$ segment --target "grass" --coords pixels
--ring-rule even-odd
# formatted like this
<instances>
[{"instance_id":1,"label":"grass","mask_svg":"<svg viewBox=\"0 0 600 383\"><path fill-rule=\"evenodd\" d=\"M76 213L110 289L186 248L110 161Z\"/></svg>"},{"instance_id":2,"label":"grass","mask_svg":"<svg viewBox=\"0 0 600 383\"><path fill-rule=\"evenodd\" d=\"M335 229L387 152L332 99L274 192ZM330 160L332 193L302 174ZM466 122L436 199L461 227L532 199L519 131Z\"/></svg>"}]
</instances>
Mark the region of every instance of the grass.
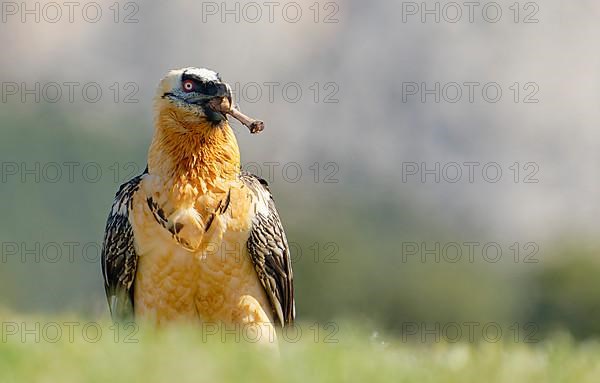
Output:
<instances>
[{"instance_id":1,"label":"grass","mask_svg":"<svg viewBox=\"0 0 600 383\"><path fill-rule=\"evenodd\" d=\"M352 326L340 326L340 331L331 337L322 326L318 333L314 326L300 326L302 333L299 341L282 343L279 354L251 344L235 342L235 336L230 334L227 343L220 342L221 335L208 336L193 328L175 327L161 330L141 329L120 329L118 333L108 324L99 325L83 322L70 319L35 321L30 318L23 321L3 321L0 348L0 382L279 382L412 382L473 383L598 382L600 374L600 344L594 341L579 343L564 335L536 344L508 343L445 343L423 344L402 342L399 338L387 337L386 342Z\"/></svg>"}]
</instances>

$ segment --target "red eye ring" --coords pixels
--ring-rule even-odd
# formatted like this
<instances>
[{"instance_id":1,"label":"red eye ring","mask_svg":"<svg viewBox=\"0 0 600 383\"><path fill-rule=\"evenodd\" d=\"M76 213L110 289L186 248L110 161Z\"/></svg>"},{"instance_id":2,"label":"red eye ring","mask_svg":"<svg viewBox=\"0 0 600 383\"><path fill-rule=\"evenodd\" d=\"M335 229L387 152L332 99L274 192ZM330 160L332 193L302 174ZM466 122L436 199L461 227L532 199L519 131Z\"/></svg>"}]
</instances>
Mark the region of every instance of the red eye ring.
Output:
<instances>
[{"instance_id":1,"label":"red eye ring","mask_svg":"<svg viewBox=\"0 0 600 383\"><path fill-rule=\"evenodd\" d=\"M186 92L190 92L194 90L194 84L192 80L185 80L183 83L183 90Z\"/></svg>"}]
</instances>

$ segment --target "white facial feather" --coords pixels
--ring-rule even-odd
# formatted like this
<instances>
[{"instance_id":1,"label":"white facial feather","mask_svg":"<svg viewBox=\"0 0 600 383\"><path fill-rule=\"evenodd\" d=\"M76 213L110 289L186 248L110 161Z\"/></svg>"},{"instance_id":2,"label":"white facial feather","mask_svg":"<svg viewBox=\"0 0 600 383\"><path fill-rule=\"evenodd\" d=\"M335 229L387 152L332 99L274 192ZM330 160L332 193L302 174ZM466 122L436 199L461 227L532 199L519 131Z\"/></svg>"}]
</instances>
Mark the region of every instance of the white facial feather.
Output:
<instances>
[{"instance_id":1,"label":"white facial feather","mask_svg":"<svg viewBox=\"0 0 600 383\"><path fill-rule=\"evenodd\" d=\"M181 70L181 73L185 72L191 74L193 74L201 78L205 79L209 81L218 81L218 74L214 71L204 68L200 68L190 67Z\"/></svg>"},{"instance_id":2,"label":"white facial feather","mask_svg":"<svg viewBox=\"0 0 600 383\"><path fill-rule=\"evenodd\" d=\"M157 97L162 97L164 93L170 92L173 93L181 92L181 81L184 73L195 75L208 81L219 81L218 73L212 70L204 68L189 67L185 68L170 70L167 75L163 79L158 89Z\"/></svg>"},{"instance_id":3,"label":"white facial feather","mask_svg":"<svg viewBox=\"0 0 600 383\"><path fill-rule=\"evenodd\" d=\"M214 71L206 68L186 67L188 68L183 68L170 71L167 77L174 77L181 80L183 73L193 74L208 81L218 81L218 74Z\"/></svg>"}]
</instances>

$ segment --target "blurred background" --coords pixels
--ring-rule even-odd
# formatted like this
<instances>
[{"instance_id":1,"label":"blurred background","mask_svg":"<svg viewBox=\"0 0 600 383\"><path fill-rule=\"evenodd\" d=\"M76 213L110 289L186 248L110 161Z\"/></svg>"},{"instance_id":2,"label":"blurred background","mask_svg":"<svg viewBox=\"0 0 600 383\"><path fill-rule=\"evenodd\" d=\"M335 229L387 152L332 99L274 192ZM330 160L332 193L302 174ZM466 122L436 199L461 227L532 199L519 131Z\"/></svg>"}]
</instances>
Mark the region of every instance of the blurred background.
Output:
<instances>
[{"instance_id":1,"label":"blurred background","mask_svg":"<svg viewBox=\"0 0 600 383\"><path fill-rule=\"evenodd\" d=\"M2 86L0 109L0 306L17 313L75 313L92 318L107 318L100 264L100 248L107 215L119 185L143 170L153 130L152 101L157 83L169 69L190 66L214 68L234 89L239 106L246 114L266 121L266 132L254 137L234 122L246 168L269 181L292 246L299 318L304 321L357 320L387 331L402 333L406 323L495 322L508 326L534 324L538 338L560 329L582 338L600 335L599 191L600 50L600 4L594 0L476 3L471 9L459 2L330 1L314 2L202 2L188 1L79 2L72 10L62 2L3 2L0 24L0 82Z\"/></svg>"}]
</instances>

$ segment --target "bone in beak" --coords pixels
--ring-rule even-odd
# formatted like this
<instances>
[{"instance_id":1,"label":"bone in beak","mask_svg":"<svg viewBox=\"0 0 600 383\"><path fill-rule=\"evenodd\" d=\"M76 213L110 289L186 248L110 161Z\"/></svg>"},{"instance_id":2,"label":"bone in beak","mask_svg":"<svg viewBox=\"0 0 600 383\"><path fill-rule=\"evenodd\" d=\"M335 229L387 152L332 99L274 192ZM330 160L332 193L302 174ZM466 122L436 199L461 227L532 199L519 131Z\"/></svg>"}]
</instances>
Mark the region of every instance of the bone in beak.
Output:
<instances>
[{"instance_id":1,"label":"bone in beak","mask_svg":"<svg viewBox=\"0 0 600 383\"><path fill-rule=\"evenodd\" d=\"M264 129L264 122L262 121L253 119L245 115L238 110L233 106L227 113L231 115L234 118L247 127L252 134L261 133Z\"/></svg>"},{"instance_id":2,"label":"bone in beak","mask_svg":"<svg viewBox=\"0 0 600 383\"><path fill-rule=\"evenodd\" d=\"M264 130L264 122L262 121L253 119L245 115L232 105L230 103L230 99L226 98L221 98L219 99L211 100L210 105L213 109L224 114L228 114L237 120L249 129L249 131L253 134L259 133Z\"/></svg>"}]
</instances>

